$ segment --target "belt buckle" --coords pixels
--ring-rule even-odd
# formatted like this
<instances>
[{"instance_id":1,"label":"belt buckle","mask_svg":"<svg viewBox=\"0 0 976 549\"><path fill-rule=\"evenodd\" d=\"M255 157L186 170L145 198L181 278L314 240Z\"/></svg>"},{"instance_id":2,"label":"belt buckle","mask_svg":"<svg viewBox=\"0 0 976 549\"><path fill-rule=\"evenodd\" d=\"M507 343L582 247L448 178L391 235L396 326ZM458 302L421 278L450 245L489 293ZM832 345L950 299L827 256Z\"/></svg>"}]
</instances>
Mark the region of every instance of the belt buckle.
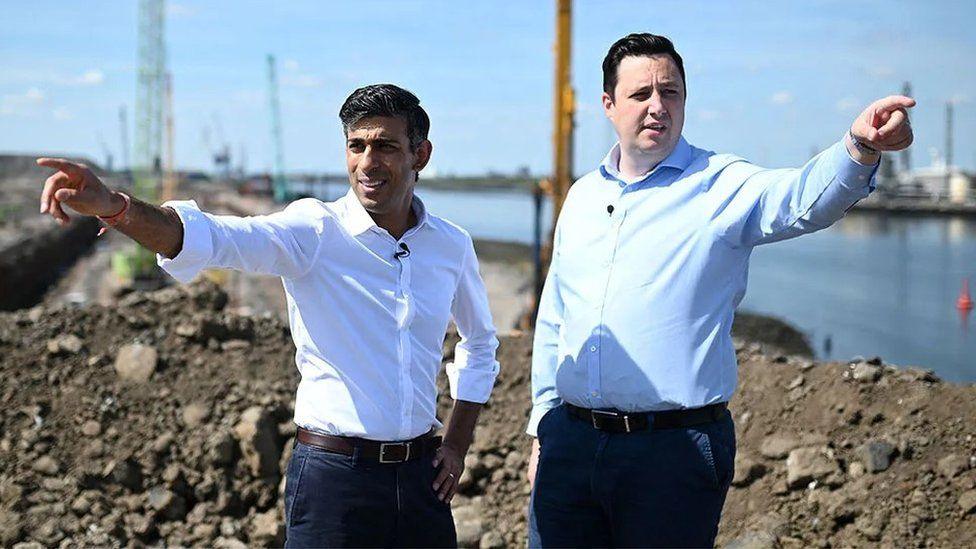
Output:
<instances>
[{"instance_id":1,"label":"belt buckle","mask_svg":"<svg viewBox=\"0 0 976 549\"><path fill-rule=\"evenodd\" d=\"M382 463L399 463L408 461L410 456L410 442L395 442L391 443L380 443L379 462ZM386 459L386 452L388 448L393 448L396 447L401 447L405 448L405 456L401 459Z\"/></svg>"},{"instance_id":2,"label":"belt buckle","mask_svg":"<svg viewBox=\"0 0 976 549\"><path fill-rule=\"evenodd\" d=\"M595 410L591 410L591 416L592 424L595 429L601 430L598 424L598 417L618 418L622 417L624 422L625 432L630 434L631 430L629 419L629 415L613 411L605 410Z\"/></svg>"}]
</instances>

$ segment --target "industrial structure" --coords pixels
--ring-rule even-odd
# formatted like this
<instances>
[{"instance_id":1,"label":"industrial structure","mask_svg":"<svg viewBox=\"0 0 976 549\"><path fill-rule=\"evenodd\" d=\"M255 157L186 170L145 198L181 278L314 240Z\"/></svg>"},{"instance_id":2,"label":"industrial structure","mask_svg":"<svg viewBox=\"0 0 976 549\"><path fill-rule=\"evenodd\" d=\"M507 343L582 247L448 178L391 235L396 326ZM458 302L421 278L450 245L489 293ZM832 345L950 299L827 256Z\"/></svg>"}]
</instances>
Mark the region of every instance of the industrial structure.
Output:
<instances>
[{"instance_id":1,"label":"industrial structure","mask_svg":"<svg viewBox=\"0 0 976 549\"><path fill-rule=\"evenodd\" d=\"M278 86L275 57L269 53L267 57L268 79L268 92L271 122L271 135L274 152L274 162L272 172L273 195L275 202L280 203L285 202L289 197L287 182L284 173L284 161L282 137L280 106L278 95Z\"/></svg>"}]
</instances>

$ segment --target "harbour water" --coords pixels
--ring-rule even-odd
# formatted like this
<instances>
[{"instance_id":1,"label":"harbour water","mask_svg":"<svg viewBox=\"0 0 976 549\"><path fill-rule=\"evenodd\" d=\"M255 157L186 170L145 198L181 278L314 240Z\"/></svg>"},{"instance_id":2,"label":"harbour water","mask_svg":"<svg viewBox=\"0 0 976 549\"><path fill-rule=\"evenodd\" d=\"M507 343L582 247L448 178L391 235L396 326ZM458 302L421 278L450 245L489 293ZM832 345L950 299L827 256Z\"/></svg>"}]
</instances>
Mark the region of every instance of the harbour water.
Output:
<instances>
[{"instance_id":1,"label":"harbour water","mask_svg":"<svg viewBox=\"0 0 976 549\"><path fill-rule=\"evenodd\" d=\"M846 360L856 356L881 356L885 361L902 366L917 366L934 370L943 379L958 382L976 382L976 313L962 314L954 307L964 277L970 277L976 290L976 220L947 217L919 217L855 211L829 229L800 238L757 248L752 255L748 291L739 309L783 318L806 334L820 359ZM533 237L534 209L532 196L522 191L448 191L421 188L417 190L430 210L465 227L475 238L530 243ZM342 184L324 187L328 200L339 196L347 190ZM548 201L543 208L544 227L552 214Z\"/></svg>"}]
</instances>

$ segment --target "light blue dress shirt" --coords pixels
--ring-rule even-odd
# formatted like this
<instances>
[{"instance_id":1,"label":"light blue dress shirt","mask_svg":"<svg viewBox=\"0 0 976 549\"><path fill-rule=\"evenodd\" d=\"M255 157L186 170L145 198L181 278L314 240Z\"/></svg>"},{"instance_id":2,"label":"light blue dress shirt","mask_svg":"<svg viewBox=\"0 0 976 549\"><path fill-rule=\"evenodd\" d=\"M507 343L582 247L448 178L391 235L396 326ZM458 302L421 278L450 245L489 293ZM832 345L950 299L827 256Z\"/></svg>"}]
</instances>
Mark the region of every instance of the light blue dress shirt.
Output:
<instances>
[{"instance_id":1,"label":"light blue dress shirt","mask_svg":"<svg viewBox=\"0 0 976 549\"><path fill-rule=\"evenodd\" d=\"M730 400L737 383L737 365L731 334L734 311L746 291L749 260L753 246L779 241L826 228L873 190L876 167L855 163L842 140L797 169L763 169L735 156L698 149L681 138L674 151L648 174L630 182L618 173L619 145L615 146L597 169L572 185L556 226L553 258L542 295L535 334L532 368L533 407L526 432L533 436L544 413L564 401L584 408L651 411L697 407Z\"/></svg>"}]
</instances>

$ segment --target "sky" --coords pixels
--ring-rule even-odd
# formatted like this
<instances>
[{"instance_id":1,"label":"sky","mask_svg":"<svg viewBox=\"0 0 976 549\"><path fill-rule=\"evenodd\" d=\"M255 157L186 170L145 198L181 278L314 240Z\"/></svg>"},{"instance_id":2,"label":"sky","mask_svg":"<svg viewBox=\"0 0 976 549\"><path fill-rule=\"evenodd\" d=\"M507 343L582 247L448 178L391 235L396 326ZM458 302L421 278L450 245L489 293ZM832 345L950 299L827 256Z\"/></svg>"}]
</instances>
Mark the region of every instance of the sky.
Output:
<instances>
[{"instance_id":1,"label":"sky","mask_svg":"<svg viewBox=\"0 0 976 549\"><path fill-rule=\"evenodd\" d=\"M431 117L434 152L428 175L511 173L526 165L534 175L551 171L555 0L497 1L300 1L278 2L180 0L166 2L167 63L173 79L175 162L179 168L212 169L211 149L228 142L234 160L253 172L269 170L273 157L266 61L269 52L278 58L285 171L343 172L343 138L336 113L349 92L367 83L392 82L416 92ZM918 106L911 112L916 139L911 151L914 166L925 166L944 153L946 102L954 104L954 164L976 170L976 1L821 1L772 3L765 1L575 1L573 16L573 82L577 96L576 173L594 169L614 141L600 104L602 60L612 42L630 32L652 32L670 37L684 60L689 82L684 136L697 147L736 154L768 167L795 166L842 137L857 114L873 100L901 91L903 82L910 80ZM131 143L136 90L137 1L0 1L0 152L85 155L103 164L107 152L121 159L120 106L126 106Z\"/></svg>"}]
</instances>

